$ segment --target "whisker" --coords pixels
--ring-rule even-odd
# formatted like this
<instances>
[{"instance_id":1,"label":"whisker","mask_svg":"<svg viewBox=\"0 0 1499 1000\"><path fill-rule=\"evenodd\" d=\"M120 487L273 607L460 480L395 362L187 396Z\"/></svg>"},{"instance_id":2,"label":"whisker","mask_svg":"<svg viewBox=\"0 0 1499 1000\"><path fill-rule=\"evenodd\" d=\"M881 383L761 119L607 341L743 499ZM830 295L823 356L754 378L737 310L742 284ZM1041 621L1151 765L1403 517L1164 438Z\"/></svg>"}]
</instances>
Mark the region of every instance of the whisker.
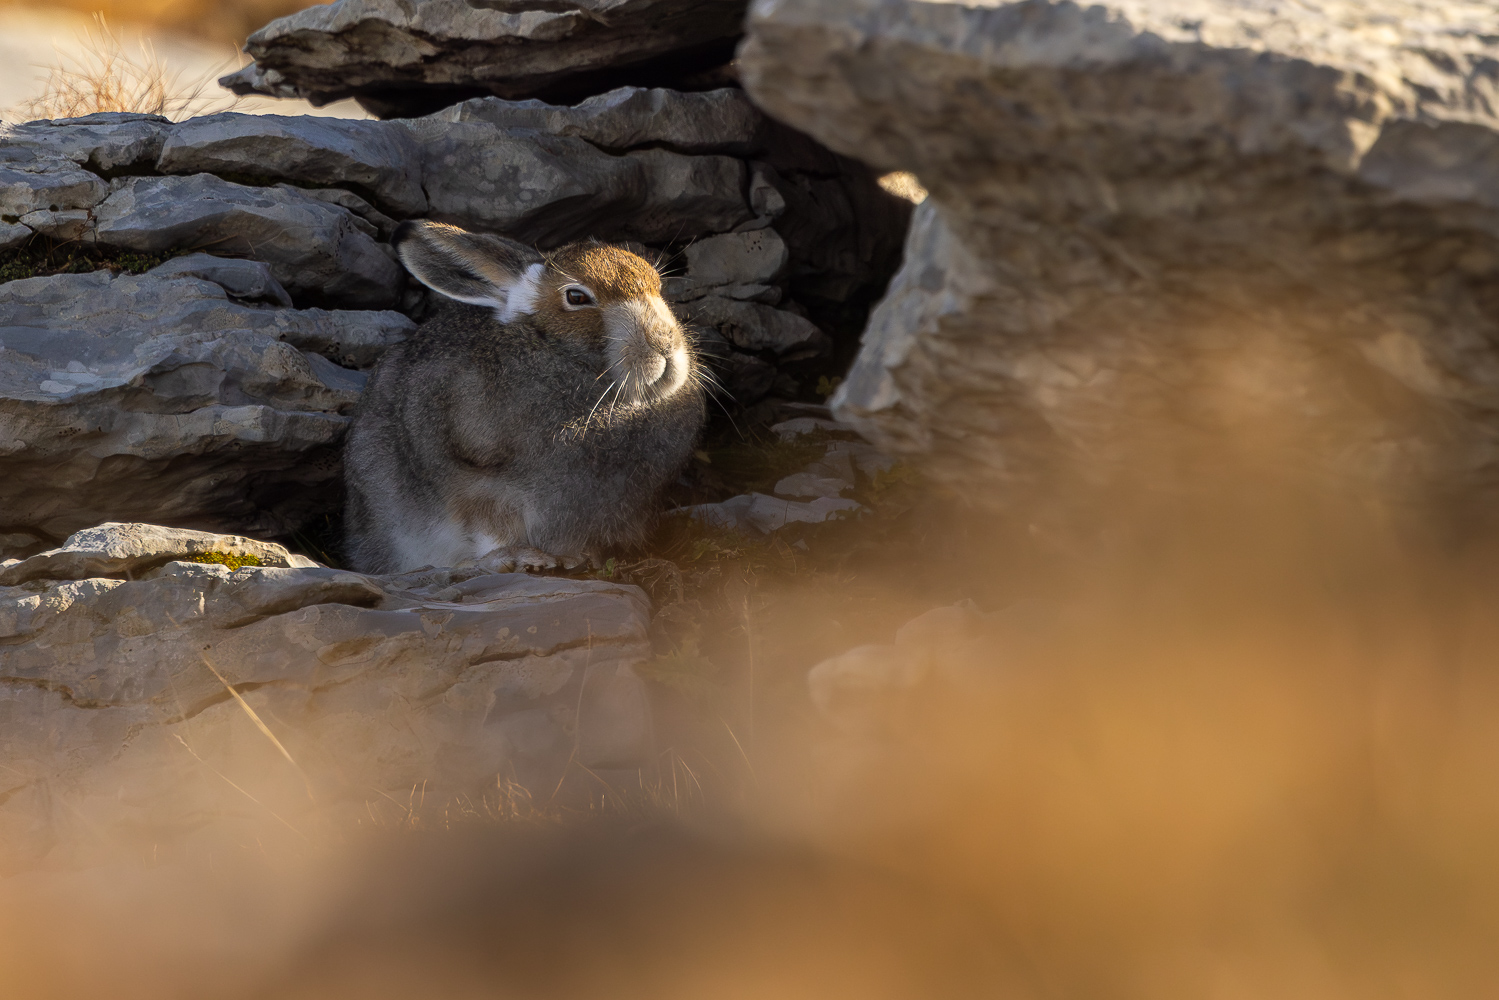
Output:
<instances>
[{"instance_id":1,"label":"whisker","mask_svg":"<svg viewBox=\"0 0 1499 1000\"><path fill-rule=\"evenodd\" d=\"M633 377L634 373L627 373L623 381L616 383L616 388L621 391L616 392L616 396L608 411L609 415L608 419L612 421L615 407L622 397L623 393L623 387L628 384L631 377Z\"/></svg>"},{"instance_id":2,"label":"whisker","mask_svg":"<svg viewBox=\"0 0 1499 1000\"><path fill-rule=\"evenodd\" d=\"M586 438L586 434L592 420L594 414L610 390L617 383L611 383L611 385L605 387L585 420L581 429L580 440ZM608 369L598 377L602 378L604 374L608 374Z\"/></svg>"},{"instance_id":3,"label":"whisker","mask_svg":"<svg viewBox=\"0 0 1499 1000\"><path fill-rule=\"evenodd\" d=\"M725 414L736 434L740 436L741 440L746 440L747 438L743 431L739 428L730 411L716 393L708 393L708 397L715 403L716 403Z\"/></svg>"}]
</instances>

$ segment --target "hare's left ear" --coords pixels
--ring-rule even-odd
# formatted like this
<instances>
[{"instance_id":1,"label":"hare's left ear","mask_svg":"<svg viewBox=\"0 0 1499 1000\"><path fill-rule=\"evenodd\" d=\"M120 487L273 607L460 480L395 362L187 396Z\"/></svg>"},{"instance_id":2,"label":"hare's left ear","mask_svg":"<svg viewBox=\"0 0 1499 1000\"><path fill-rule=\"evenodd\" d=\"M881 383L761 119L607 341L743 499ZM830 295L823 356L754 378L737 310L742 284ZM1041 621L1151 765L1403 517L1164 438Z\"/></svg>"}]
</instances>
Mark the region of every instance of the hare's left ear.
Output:
<instances>
[{"instance_id":1,"label":"hare's left ear","mask_svg":"<svg viewBox=\"0 0 1499 1000\"><path fill-rule=\"evenodd\" d=\"M407 221L398 226L391 241L406 269L423 284L457 301L492 307L502 323L533 312L538 298L539 281L545 266L539 253L515 241L494 235L471 233L457 227L430 221Z\"/></svg>"}]
</instances>

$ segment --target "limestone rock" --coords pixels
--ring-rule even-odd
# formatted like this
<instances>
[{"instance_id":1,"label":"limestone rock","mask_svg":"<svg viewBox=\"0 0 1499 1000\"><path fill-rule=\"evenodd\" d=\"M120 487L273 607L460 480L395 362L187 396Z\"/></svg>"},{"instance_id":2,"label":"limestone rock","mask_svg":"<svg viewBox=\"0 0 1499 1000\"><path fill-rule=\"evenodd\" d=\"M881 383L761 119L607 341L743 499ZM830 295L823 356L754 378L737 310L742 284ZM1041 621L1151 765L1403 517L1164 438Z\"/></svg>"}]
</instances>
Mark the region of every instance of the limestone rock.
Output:
<instances>
[{"instance_id":1,"label":"limestone rock","mask_svg":"<svg viewBox=\"0 0 1499 1000\"><path fill-rule=\"evenodd\" d=\"M111 182L109 195L94 211L92 238L100 244L150 252L182 248L211 247L219 253L239 253L268 262L277 279L297 298L313 303L381 309L394 303L404 280L401 269L375 239L373 227L338 207L289 186L254 187L228 182L207 173L184 177L124 177Z\"/></svg>"},{"instance_id":2,"label":"limestone rock","mask_svg":"<svg viewBox=\"0 0 1499 1000\"><path fill-rule=\"evenodd\" d=\"M602 238L666 241L724 231L753 217L743 195L746 169L742 161L722 156L686 156L658 148L610 156L579 138L507 131L482 122L452 123L426 119L405 123L419 141L432 219L501 232L522 241L548 246L591 235Z\"/></svg>"},{"instance_id":3,"label":"limestone rock","mask_svg":"<svg viewBox=\"0 0 1499 1000\"><path fill-rule=\"evenodd\" d=\"M1196 0L1111 0L1090 6L1038 0L972 7L886 0L763 1L754 7L740 69L748 90L767 112L882 171L911 170L931 193L909 238L905 266L868 330L858 366L834 400L835 411L890 450L924 455L929 471L980 503L1004 505L1033 483L1090 482L1102 488L1128 474L1170 478L1179 467L1201 468L1224 439L1283 440L1285 458L1356 483L1390 482L1488 489L1499 466L1492 415L1499 407L1499 315L1491 306L1499 272L1499 94L1491 68L1499 56L1499 21L1491 4L1467 0L1317 0L1288 17L1275 5Z\"/></svg>"},{"instance_id":4,"label":"limestone rock","mask_svg":"<svg viewBox=\"0 0 1499 1000\"><path fill-rule=\"evenodd\" d=\"M282 545L235 536L148 524L108 522L73 534L60 546L23 559L0 563L0 587L12 587L36 579L79 580L95 577L134 579L166 563L212 553L238 557L253 557L259 566L308 568L316 565L312 560L289 553Z\"/></svg>"},{"instance_id":5,"label":"limestone rock","mask_svg":"<svg viewBox=\"0 0 1499 1000\"><path fill-rule=\"evenodd\" d=\"M475 5L457 0L340 0L280 18L250 36L245 47L256 63L220 81L235 92L304 97L317 105L353 95L380 116L407 116L435 110L463 97L490 94L506 98L579 98L627 83L665 83L730 61L746 8L743 0L583 0L531 7L500 1Z\"/></svg>"},{"instance_id":6,"label":"limestone rock","mask_svg":"<svg viewBox=\"0 0 1499 1000\"><path fill-rule=\"evenodd\" d=\"M782 421L770 426L769 430L784 442L793 441L800 437L820 432L834 433L839 432L850 432L854 430L852 426L835 420L811 416L801 416Z\"/></svg>"},{"instance_id":7,"label":"limestone rock","mask_svg":"<svg viewBox=\"0 0 1499 1000\"><path fill-rule=\"evenodd\" d=\"M7 223L0 220L0 250L12 249L25 243L33 236L34 232L29 227L16 223Z\"/></svg>"},{"instance_id":8,"label":"limestone rock","mask_svg":"<svg viewBox=\"0 0 1499 1000\"><path fill-rule=\"evenodd\" d=\"M400 314L278 309L236 304L218 284L189 276L119 275L98 271L0 283L0 505L6 527L55 539L104 520L145 520L281 535L332 506L338 489L337 449L365 377L297 347L370 343L371 333L392 337L412 326Z\"/></svg>"},{"instance_id":9,"label":"limestone rock","mask_svg":"<svg viewBox=\"0 0 1499 1000\"><path fill-rule=\"evenodd\" d=\"M784 277L790 258L784 242L774 230L763 229L755 231L720 235L694 243L686 249L688 276L694 282L705 285L772 284Z\"/></svg>"},{"instance_id":10,"label":"limestone rock","mask_svg":"<svg viewBox=\"0 0 1499 1000\"><path fill-rule=\"evenodd\" d=\"M723 392L732 400L743 406L752 404L764 398L771 390L777 376L776 367L757 356L736 351L711 328L696 330L698 349Z\"/></svg>"},{"instance_id":11,"label":"limestone rock","mask_svg":"<svg viewBox=\"0 0 1499 1000\"><path fill-rule=\"evenodd\" d=\"M643 172L644 194L641 205L628 218L606 230L610 237L661 243L674 242L732 229L754 217L744 197L748 170L742 160L720 155L684 156L662 148L630 152L623 157L637 164Z\"/></svg>"},{"instance_id":12,"label":"limestone rock","mask_svg":"<svg viewBox=\"0 0 1499 1000\"><path fill-rule=\"evenodd\" d=\"M805 352L806 356L815 356L831 348L831 340L810 321L791 312L752 302L738 301L709 294L681 307L690 323L697 326L712 327L738 348L748 351L768 351L780 355Z\"/></svg>"},{"instance_id":13,"label":"limestone rock","mask_svg":"<svg viewBox=\"0 0 1499 1000\"><path fill-rule=\"evenodd\" d=\"M195 253L174 258L152 269L150 273L158 277L181 276L197 277L220 285L231 297L244 301L266 301L282 307L293 306L292 299L271 272L269 265L260 261L219 257L203 253Z\"/></svg>"},{"instance_id":14,"label":"limestone rock","mask_svg":"<svg viewBox=\"0 0 1499 1000\"><path fill-rule=\"evenodd\" d=\"M857 501L832 497L821 497L806 503L758 493L752 493L733 497L718 503L687 506L679 509L680 513L718 528L738 531L753 535L769 534L791 523L821 524L839 512L855 512L863 509Z\"/></svg>"},{"instance_id":15,"label":"limestone rock","mask_svg":"<svg viewBox=\"0 0 1499 1000\"><path fill-rule=\"evenodd\" d=\"M109 186L104 180L57 153L28 144L6 141L0 135L0 219L14 224L20 217L34 212L92 208L108 194Z\"/></svg>"},{"instance_id":16,"label":"limestone rock","mask_svg":"<svg viewBox=\"0 0 1499 1000\"><path fill-rule=\"evenodd\" d=\"M784 477L775 484L774 493L779 496L790 497L837 498L846 490L853 487L854 483L848 479L819 475L814 472L801 472Z\"/></svg>"},{"instance_id":17,"label":"limestone rock","mask_svg":"<svg viewBox=\"0 0 1499 1000\"><path fill-rule=\"evenodd\" d=\"M149 167L155 163L171 124L168 118L151 114L103 112L70 119L42 120L0 129L0 145L33 144L51 154L66 158L94 173L106 175Z\"/></svg>"},{"instance_id":18,"label":"limestone rock","mask_svg":"<svg viewBox=\"0 0 1499 1000\"><path fill-rule=\"evenodd\" d=\"M0 866L94 864L102 851L181 850L211 834L250 840L309 833L320 823L368 816L366 803L424 792L428 803L479 802L516 780L541 797L647 763L650 753L650 703L632 666L649 656L647 599L635 586L514 574L438 571L380 579L313 565L241 567L173 561L186 546L221 552L264 543L219 536L194 537L149 525L105 525L70 539L63 549L96 554L90 559L51 562L48 574L0 588L0 744L7 766L0 784ZM128 553L111 562L100 551Z\"/></svg>"},{"instance_id":19,"label":"limestone rock","mask_svg":"<svg viewBox=\"0 0 1499 1000\"><path fill-rule=\"evenodd\" d=\"M851 480L853 470L866 477L873 477L876 473L885 472L893 467L895 460L866 442L857 440L835 440L830 442L823 458L809 466L810 471L822 470L827 474Z\"/></svg>"},{"instance_id":20,"label":"limestone rock","mask_svg":"<svg viewBox=\"0 0 1499 1000\"><path fill-rule=\"evenodd\" d=\"M428 204L421 185L420 155L409 132L397 126L374 122L309 116L293 117L225 113L191 119L173 126L160 151L155 167L160 173L258 176L311 185L336 184L362 191L386 209L404 217L424 214Z\"/></svg>"},{"instance_id":21,"label":"limestone rock","mask_svg":"<svg viewBox=\"0 0 1499 1000\"><path fill-rule=\"evenodd\" d=\"M766 123L764 116L739 89L725 88L703 92L683 92L661 88L623 87L587 98L574 106L558 106L535 100L509 101L493 97L469 99L429 116L445 122L482 122L502 127L532 129L555 135L576 137L607 151L620 152L648 146L662 146L675 152L693 154L718 153L745 157L764 150Z\"/></svg>"}]
</instances>

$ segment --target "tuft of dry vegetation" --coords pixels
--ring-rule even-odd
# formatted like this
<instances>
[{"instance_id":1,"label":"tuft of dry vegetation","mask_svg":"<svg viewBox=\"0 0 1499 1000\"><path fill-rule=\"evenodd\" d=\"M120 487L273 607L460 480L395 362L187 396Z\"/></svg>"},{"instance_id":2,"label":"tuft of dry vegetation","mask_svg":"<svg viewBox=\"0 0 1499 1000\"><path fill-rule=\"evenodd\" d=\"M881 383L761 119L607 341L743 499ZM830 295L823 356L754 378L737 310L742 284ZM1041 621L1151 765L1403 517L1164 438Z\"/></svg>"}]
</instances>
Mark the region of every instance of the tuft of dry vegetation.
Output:
<instances>
[{"instance_id":1,"label":"tuft of dry vegetation","mask_svg":"<svg viewBox=\"0 0 1499 1000\"><path fill-rule=\"evenodd\" d=\"M155 114L178 120L195 115L231 110L240 100L216 91L216 73L198 81L183 81L181 74L168 69L147 41L141 41L139 55L128 52L120 35L112 28L103 13L95 13L95 26L81 35L76 56L58 51L56 63L50 68L43 93L19 105L20 116L29 119L68 119L103 112Z\"/></svg>"}]
</instances>

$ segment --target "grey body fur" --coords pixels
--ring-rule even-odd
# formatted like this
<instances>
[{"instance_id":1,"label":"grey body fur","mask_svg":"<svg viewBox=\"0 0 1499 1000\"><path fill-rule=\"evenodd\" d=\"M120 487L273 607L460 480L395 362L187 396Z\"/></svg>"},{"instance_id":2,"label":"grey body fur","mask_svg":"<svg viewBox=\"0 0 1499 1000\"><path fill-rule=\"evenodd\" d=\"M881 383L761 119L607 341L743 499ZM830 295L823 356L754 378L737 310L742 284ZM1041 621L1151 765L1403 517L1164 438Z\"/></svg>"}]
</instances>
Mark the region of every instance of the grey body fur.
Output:
<instances>
[{"instance_id":1,"label":"grey body fur","mask_svg":"<svg viewBox=\"0 0 1499 1000\"><path fill-rule=\"evenodd\" d=\"M412 339L391 349L372 372L346 446L348 560L363 572L390 572L413 568L402 556L403 539L421 535L435 552L451 547L455 556L467 557L499 545L528 545L553 554L576 554L641 541L655 514L661 490L687 462L705 416L703 393L692 385L656 405L609 414L598 376L608 362L590 346L547 337L527 316L502 327L487 308L452 303Z\"/></svg>"},{"instance_id":2,"label":"grey body fur","mask_svg":"<svg viewBox=\"0 0 1499 1000\"><path fill-rule=\"evenodd\" d=\"M454 300L412 338L387 352L371 374L345 445L346 558L363 572L403 572L427 565L450 566L503 547L527 547L562 557L595 555L603 548L641 542L654 518L663 488L687 461L706 416L701 377L686 335L660 297L660 277L649 264L627 251L594 242L568 245L547 258L513 241L430 222L407 222L397 230L393 243L410 272Z\"/></svg>"}]
</instances>

